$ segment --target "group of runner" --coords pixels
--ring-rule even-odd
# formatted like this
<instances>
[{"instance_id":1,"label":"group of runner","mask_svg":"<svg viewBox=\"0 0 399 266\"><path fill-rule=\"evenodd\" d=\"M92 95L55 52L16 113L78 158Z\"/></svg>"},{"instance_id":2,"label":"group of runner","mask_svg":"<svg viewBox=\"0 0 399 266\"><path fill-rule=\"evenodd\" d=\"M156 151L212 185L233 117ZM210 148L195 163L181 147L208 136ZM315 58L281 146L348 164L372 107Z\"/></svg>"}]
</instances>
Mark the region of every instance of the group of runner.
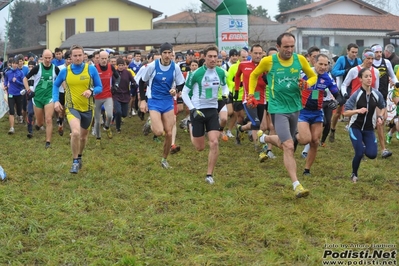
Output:
<instances>
[{"instance_id":1,"label":"group of runner","mask_svg":"<svg viewBox=\"0 0 399 266\"><path fill-rule=\"evenodd\" d=\"M199 151L205 150L205 135L207 135L209 146L208 165L205 181L212 185L215 181L213 174L219 152L219 141L234 138L237 144L241 144L247 130L261 163L268 158L275 158L271 147L277 147L283 150L283 161L290 177L296 197L307 197L309 193L298 180L296 163L294 153L298 144L308 145L303 152L306 161L303 175L310 175L310 169L315 160L318 147L324 145L329 133L331 142L335 141L336 123L341 114L351 117L348 126L351 141L355 151L350 178L355 183L358 179L358 170L363 155L374 159L377 155L377 146L374 133L376 127L383 159L393 155L385 146L383 126L387 117L386 104L389 86L399 86L390 60L382 58L383 48L377 44L362 52L362 61L357 58L358 48L356 44L348 44L347 55L339 57L331 71L331 59L316 47L311 47L306 56L295 53L295 35L284 33L277 38L277 46L264 51L261 45L229 51L229 58L213 44L208 46L202 51L200 60L193 59L194 51L189 50L185 61L178 62L174 55L173 46L169 43L163 43L158 50L152 50L143 65L139 51L124 58L111 55L106 51L95 52L90 63L86 61L83 47L74 44L63 56L60 50L55 51L56 58L52 61L52 51L44 50L41 63L30 62L24 74L18 57L9 61L11 68L5 73L4 88L8 90L10 134L14 133L15 105L18 118L21 122L23 105L27 102L28 139L33 136L32 127L46 130L46 148L51 148L52 120L54 109L57 115L58 133L63 136L63 121L66 116L70 129L72 160L71 173L77 174L83 165L82 156L87 141L89 129L93 126L97 144L101 145L101 123L109 138L113 138L110 121L115 120L116 132L120 133L122 117L139 114L143 120L145 112L150 114L143 130L145 135L152 131L155 139L164 135L164 143L160 165L164 168L169 168L168 155L179 151L180 147L176 143L176 117L179 111L187 112L187 125L193 145ZM392 99L397 104L399 100L399 92L395 88ZM388 45L385 50L393 51Z\"/></svg>"}]
</instances>

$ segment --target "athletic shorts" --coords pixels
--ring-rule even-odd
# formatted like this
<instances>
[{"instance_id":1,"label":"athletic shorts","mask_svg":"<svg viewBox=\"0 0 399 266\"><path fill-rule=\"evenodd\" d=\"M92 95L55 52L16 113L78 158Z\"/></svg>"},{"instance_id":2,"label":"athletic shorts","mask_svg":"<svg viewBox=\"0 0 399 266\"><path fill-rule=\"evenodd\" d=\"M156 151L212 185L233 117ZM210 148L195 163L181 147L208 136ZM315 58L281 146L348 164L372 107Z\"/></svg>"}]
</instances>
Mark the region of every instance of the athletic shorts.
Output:
<instances>
[{"instance_id":1,"label":"athletic shorts","mask_svg":"<svg viewBox=\"0 0 399 266\"><path fill-rule=\"evenodd\" d=\"M238 112L244 109L242 101L236 101L234 102L233 103L233 110L236 112Z\"/></svg>"},{"instance_id":2,"label":"athletic shorts","mask_svg":"<svg viewBox=\"0 0 399 266\"><path fill-rule=\"evenodd\" d=\"M177 116L178 112L178 105L177 100L173 100L174 104L174 115Z\"/></svg>"},{"instance_id":3,"label":"athletic shorts","mask_svg":"<svg viewBox=\"0 0 399 266\"><path fill-rule=\"evenodd\" d=\"M274 126L276 133L278 136L281 142L282 143L293 138L297 130L297 125L298 121L299 111L298 112L286 114L271 114L272 122Z\"/></svg>"},{"instance_id":4,"label":"athletic shorts","mask_svg":"<svg viewBox=\"0 0 399 266\"><path fill-rule=\"evenodd\" d=\"M81 128L86 129L88 129L92 123L93 117L93 110L82 112L76 110L72 108L66 108L65 111L66 117L68 121L69 121L74 118L76 118L80 120L80 124Z\"/></svg>"},{"instance_id":5,"label":"athletic shorts","mask_svg":"<svg viewBox=\"0 0 399 266\"><path fill-rule=\"evenodd\" d=\"M265 109L265 105L263 104L258 104L256 108L248 108L246 103L244 103L243 106L245 111L247 115L248 120L251 122L251 130L259 130L260 128L261 121L262 121Z\"/></svg>"},{"instance_id":6,"label":"athletic shorts","mask_svg":"<svg viewBox=\"0 0 399 266\"><path fill-rule=\"evenodd\" d=\"M218 109L217 107L218 113L224 108L222 107L225 107L226 106L225 101L221 100L218 100Z\"/></svg>"},{"instance_id":7,"label":"athletic shorts","mask_svg":"<svg viewBox=\"0 0 399 266\"><path fill-rule=\"evenodd\" d=\"M137 93L138 89L137 85L130 85L130 93L131 97L133 97L137 96Z\"/></svg>"},{"instance_id":8,"label":"athletic shorts","mask_svg":"<svg viewBox=\"0 0 399 266\"><path fill-rule=\"evenodd\" d=\"M194 119L190 113L190 119L192 126L192 133L193 137L201 137L205 135L205 129L207 133L208 132L214 130L220 131L218 130L220 129L219 118L218 113L216 108L208 108L204 109L199 109L204 115L205 117L198 116Z\"/></svg>"},{"instance_id":9,"label":"athletic shorts","mask_svg":"<svg viewBox=\"0 0 399 266\"><path fill-rule=\"evenodd\" d=\"M174 110L174 102L173 98L168 99L164 99L160 100L151 98L149 99L148 100L148 110L151 111L156 111L162 114L165 113L170 112L168 111Z\"/></svg>"},{"instance_id":10,"label":"athletic shorts","mask_svg":"<svg viewBox=\"0 0 399 266\"><path fill-rule=\"evenodd\" d=\"M324 121L324 115L322 110L312 110L302 109L299 114L298 122L305 122L311 125L315 123L323 123Z\"/></svg>"},{"instance_id":11,"label":"athletic shorts","mask_svg":"<svg viewBox=\"0 0 399 266\"><path fill-rule=\"evenodd\" d=\"M37 95L36 94L34 98L32 98L32 100L33 104L38 108L42 109L47 105L51 103L53 103L53 102L52 98L37 97Z\"/></svg>"}]
</instances>

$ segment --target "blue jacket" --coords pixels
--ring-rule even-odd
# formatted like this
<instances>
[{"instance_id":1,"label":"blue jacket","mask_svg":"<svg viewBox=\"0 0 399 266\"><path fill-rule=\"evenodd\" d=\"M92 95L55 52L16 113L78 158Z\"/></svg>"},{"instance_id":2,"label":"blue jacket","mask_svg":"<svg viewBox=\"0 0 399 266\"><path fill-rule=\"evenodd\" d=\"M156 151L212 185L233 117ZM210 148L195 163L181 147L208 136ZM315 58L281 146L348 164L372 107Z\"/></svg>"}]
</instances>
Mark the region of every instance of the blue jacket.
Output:
<instances>
[{"instance_id":1,"label":"blue jacket","mask_svg":"<svg viewBox=\"0 0 399 266\"><path fill-rule=\"evenodd\" d=\"M24 75L24 73L19 69L14 69L10 68L5 74L4 79L4 85L8 87L8 94L11 95L16 96L21 95L20 91L24 89L23 81ZM13 80L14 76L16 78L15 83Z\"/></svg>"}]
</instances>

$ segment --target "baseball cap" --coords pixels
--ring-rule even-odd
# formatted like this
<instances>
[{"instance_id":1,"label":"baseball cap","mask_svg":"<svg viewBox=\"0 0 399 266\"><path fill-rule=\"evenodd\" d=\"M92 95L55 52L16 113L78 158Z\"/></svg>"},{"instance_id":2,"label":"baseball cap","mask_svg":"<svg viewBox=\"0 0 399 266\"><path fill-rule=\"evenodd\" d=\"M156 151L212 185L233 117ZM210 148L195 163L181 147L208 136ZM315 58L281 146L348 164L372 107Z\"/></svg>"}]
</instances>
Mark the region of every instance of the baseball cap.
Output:
<instances>
[{"instance_id":1,"label":"baseball cap","mask_svg":"<svg viewBox=\"0 0 399 266\"><path fill-rule=\"evenodd\" d=\"M194 55L195 51L194 53L194 50L190 49L191 50L188 50L186 54L189 55Z\"/></svg>"}]
</instances>

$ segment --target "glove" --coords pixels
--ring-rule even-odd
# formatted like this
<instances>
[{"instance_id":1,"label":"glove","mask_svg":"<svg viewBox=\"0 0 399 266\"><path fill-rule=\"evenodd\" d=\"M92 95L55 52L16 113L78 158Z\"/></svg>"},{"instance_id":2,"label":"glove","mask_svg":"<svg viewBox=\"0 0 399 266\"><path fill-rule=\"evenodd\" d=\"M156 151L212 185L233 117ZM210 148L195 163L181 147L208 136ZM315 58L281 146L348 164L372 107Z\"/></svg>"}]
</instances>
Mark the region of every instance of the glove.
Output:
<instances>
[{"instance_id":1,"label":"glove","mask_svg":"<svg viewBox=\"0 0 399 266\"><path fill-rule=\"evenodd\" d=\"M229 99L228 96L224 95L222 95L222 99L225 104L228 104L229 103Z\"/></svg>"},{"instance_id":2,"label":"glove","mask_svg":"<svg viewBox=\"0 0 399 266\"><path fill-rule=\"evenodd\" d=\"M349 96L346 92L343 96L346 100L349 99Z\"/></svg>"},{"instance_id":3,"label":"glove","mask_svg":"<svg viewBox=\"0 0 399 266\"><path fill-rule=\"evenodd\" d=\"M197 108L194 108L190 110L190 113L194 120L195 119L198 117L202 117L205 118L205 116L201 111L196 109Z\"/></svg>"},{"instance_id":4,"label":"glove","mask_svg":"<svg viewBox=\"0 0 399 266\"><path fill-rule=\"evenodd\" d=\"M396 82L395 84L395 88L399 88L399 82Z\"/></svg>"},{"instance_id":5,"label":"glove","mask_svg":"<svg viewBox=\"0 0 399 266\"><path fill-rule=\"evenodd\" d=\"M298 85L299 85L300 90L305 90L309 89L309 87L308 82L304 79L300 78L299 81Z\"/></svg>"},{"instance_id":6,"label":"glove","mask_svg":"<svg viewBox=\"0 0 399 266\"><path fill-rule=\"evenodd\" d=\"M338 105L338 101L334 100L332 100L328 103L328 107L332 110L333 110L337 109Z\"/></svg>"},{"instance_id":7,"label":"glove","mask_svg":"<svg viewBox=\"0 0 399 266\"><path fill-rule=\"evenodd\" d=\"M34 98L35 94L35 92L31 90L30 89L26 96L28 100L32 100L30 99Z\"/></svg>"},{"instance_id":8,"label":"glove","mask_svg":"<svg viewBox=\"0 0 399 266\"><path fill-rule=\"evenodd\" d=\"M119 84L114 84L111 89L111 93L114 94L118 91L119 87Z\"/></svg>"},{"instance_id":9,"label":"glove","mask_svg":"<svg viewBox=\"0 0 399 266\"><path fill-rule=\"evenodd\" d=\"M255 100L254 95L250 94L252 95L248 95L247 100L247 106L250 108L256 108L258 104L256 98Z\"/></svg>"},{"instance_id":10,"label":"glove","mask_svg":"<svg viewBox=\"0 0 399 266\"><path fill-rule=\"evenodd\" d=\"M347 99L340 94L342 93L338 93L337 97L335 97L337 102L339 106L343 106L346 102Z\"/></svg>"},{"instance_id":11,"label":"glove","mask_svg":"<svg viewBox=\"0 0 399 266\"><path fill-rule=\"evenodd\" d=\"M234 101L238 101L238 97L239 91L234 91L234 96L233 97Z\"/></svg>"}]
</instances>

